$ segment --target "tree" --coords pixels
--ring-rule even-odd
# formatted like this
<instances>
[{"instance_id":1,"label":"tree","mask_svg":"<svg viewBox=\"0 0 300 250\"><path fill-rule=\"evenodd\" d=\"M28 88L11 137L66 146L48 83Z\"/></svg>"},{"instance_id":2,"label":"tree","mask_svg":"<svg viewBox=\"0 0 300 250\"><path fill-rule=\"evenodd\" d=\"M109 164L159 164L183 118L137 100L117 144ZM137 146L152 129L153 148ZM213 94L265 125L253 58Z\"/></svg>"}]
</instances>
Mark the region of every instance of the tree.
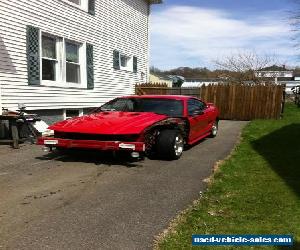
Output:
<instances>
[{"instance_id":1,"label":"tree","mask_svg":"<svg viewBox=\"0 0 300 250\"><path fill-rule=\"evenodd\" d=\"M155 74L160 74L163 72L161 70L153 66L151 67L150 68L150 73Z\"/></svg>"},{"instance_id":2,"label":"tree","mask_svg":"<svg viewBox=\"0 0 300 250\"><path fill-rule=\"evenodd\" d=\"M263 78L258 76L257 72L262 70L267 67L269 67L276 64L276 61L274 60L274 56L270 56L266 55L262 56L254 52L245 51L230 55L226 57L221 60L215 60L216 67L222 70L223 78L227 78L228 80L243 84L250 81L258 84L266 80Z\"/></svg>"}]
</instances>

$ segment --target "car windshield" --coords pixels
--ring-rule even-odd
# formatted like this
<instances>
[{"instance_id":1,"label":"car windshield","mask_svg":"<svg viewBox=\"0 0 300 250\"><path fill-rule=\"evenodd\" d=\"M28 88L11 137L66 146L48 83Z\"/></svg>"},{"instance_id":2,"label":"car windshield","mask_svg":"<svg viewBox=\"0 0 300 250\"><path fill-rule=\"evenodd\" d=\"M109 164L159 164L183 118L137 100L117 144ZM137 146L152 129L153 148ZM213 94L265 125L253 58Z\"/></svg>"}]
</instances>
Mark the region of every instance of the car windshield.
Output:
<instances>
[{"instance_id":1,"label":"car windshield","mask_svg":"<svg viewBox=\"0 0 300 250\"><path fill-rule=\"evenodd\" d=\"M134 112L152 112L166 115L172 117L179 117L183 116L183 102L179 100L170 99L148 98L118 98L107 103L103 105L100 109L102 111L111 111Z\"/></svg>"}]
</instances>

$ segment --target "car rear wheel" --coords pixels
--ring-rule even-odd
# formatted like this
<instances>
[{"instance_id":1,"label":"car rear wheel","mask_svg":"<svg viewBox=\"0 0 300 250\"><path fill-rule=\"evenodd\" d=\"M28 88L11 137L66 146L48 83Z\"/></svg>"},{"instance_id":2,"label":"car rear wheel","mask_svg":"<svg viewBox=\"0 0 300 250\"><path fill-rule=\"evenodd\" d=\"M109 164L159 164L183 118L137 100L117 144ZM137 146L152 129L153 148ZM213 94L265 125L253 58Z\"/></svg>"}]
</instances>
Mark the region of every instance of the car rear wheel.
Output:
<instances>
[{"instance_id":1,"label":"car rear wheel","mask_svg":"<svg viewBox=\"0 0 300 250\"><path fill-rule=\"evenodd\" d=\"M181 133L177 130L162 130L158 138L157 145L157 152L159 157L168 160L175 160L179 159L182 155L184 148L184 139Z\"/></svg>"},{"instance_id":2,"label":"car rear wheel","mask_svg":"<svg viewBox=\"0 0 300 250\"><path fill-rule=\"evenodd\" d=\"M217 136L218 132L218 121L215 121L212 126L211 131L211 135L210 136L214 138L215 137Z\"/></svg>"}]
</instances>

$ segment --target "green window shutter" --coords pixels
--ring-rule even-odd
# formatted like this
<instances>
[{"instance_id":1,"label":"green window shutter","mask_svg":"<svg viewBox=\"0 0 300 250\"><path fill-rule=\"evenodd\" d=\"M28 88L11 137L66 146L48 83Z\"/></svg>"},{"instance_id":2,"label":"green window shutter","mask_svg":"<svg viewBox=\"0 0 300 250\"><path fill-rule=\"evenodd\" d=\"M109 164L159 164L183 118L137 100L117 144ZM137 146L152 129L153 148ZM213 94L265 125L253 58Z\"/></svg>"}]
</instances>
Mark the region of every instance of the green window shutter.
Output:
<instances>
[{"instance_id":1,"label":"green window shutter","mask_svg":"<svg viewBox=\"0 0 300 250\"><path fill-rule=\"evenodd\" d=\"M41 80L40 77L40 41L39 28L38 28L31 26L27 26L27 59L28 79L28 84L31 85L40 85Z\"/></svg>"},{"instance_id":2,"label":"green window shutter","mask_svg":"<svg viewBox=\"0 0 300 250\"><path fill-rule=\"evenodd\" d=\"M133 59L133 72L136 73L137 73L138 67L138 58L134 56Z\"/></svg>"},{"instance_id":3,"label":"green window shutter","mask_svg":"<svg viewBox=\"0 0 300 250\"><path fill-rule=\"evenodd\" d=\"M95 15L95 0L89 0L88 3L88 11L91 15Z\"/></svg>"},{"instance_id":4,"label":"green window shutter","mask_svg":"<svg viewBox=\"0 0 300 250\"><path fill-rule=\"evenodd\" d=\"M87 88L90 89L94 89L94 73L93 52L93 45L89 44L87 44L86 47L86 52L87 70Z\"/></svg>"},{"instance_id":5,"label":"green window shutter","mask_svg":"<svg viewBox=\"0 0 300 250\"><path fill-rule=\"evenodd\" d=\"M113 55L113 68L119 70L120 68L120 52L116 50L114 50Z\"/></svg>"}]
</instances>

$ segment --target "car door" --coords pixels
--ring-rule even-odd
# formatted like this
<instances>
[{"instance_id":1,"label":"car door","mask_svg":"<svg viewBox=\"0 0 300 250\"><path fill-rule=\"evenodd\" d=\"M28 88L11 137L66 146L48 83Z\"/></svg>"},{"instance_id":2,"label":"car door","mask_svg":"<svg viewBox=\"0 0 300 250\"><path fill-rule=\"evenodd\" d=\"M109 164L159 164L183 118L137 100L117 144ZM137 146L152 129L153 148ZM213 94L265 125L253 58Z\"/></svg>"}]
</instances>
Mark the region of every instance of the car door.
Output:
<instances>
[{"instance_id":1,"label":"car door","mask_svg":"<svg viewBox=\"0 0 300 250\"><path fill-rule=\"evenodd\" d=\"M194 99L193 98L188 100L187 105L188 113L188 117L190 124L190 141L193 141L200 137L207 132L207 131L209 120L208 114L206 110L206 104L200 100Z\"/></svg>"}]
</instances>

